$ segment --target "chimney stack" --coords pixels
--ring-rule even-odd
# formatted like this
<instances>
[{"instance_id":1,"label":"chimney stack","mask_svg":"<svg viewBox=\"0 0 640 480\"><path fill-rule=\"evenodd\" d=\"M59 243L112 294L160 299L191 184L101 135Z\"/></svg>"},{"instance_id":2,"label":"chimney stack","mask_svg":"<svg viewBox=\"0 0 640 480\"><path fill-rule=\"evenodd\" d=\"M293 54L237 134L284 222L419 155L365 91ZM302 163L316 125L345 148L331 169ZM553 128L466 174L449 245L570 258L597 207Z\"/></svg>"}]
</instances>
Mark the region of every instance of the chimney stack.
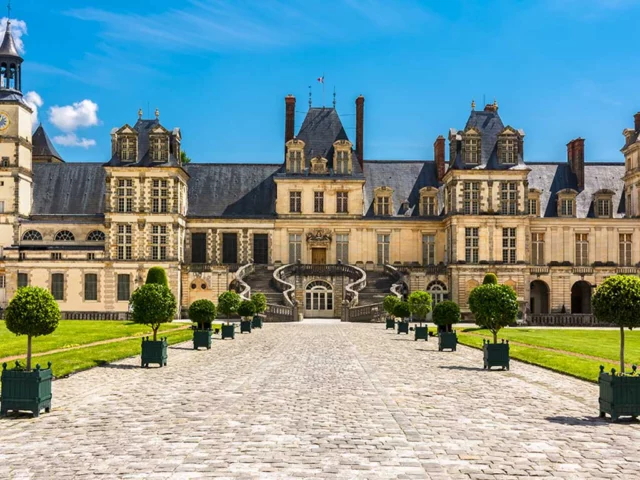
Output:
<instances>
[{"instance_id":1,"label":"chimney stack","mask_svg":"<svg viewBox=\"0 0 640 480\"><path fill-rule=\"evenodd\" d=\"M437 137L437 138L434 144L434 156L436 167L437 174L437 178L438 182L441 182L444 176L445 172L445 138L441 135Z\"/></svg>"},{"instance_id":2,"label":"chimney stack","mask_svg":"<svg viewBox=\"0 0 640 480\"><path fill-rule=\"evenodd\" d=\"M290 94L285 97L285 143L294 138L295 122L295 110L296 100L295 96ZM286 145L285 147L285 156L286 154Z\"/></svg>"},{"instance_id":3,"label":"chimney stack","mask_svg":"<svg viewBox=\"0 0 640 480\"><path fill-rule=\"evenodd\" d=\"M640 112L639 112L634 115L634 128L636 132L640 132Z\"/></svg>"},{"instance_id":4,"label":"chimney stack","mask_svg":"<svg viewBox=\"0 0 640 480\"><path fill-rule=\"evenodd\" d=\"M356 153L362 170L364 171L364 149L363 145L364 123L364 98L361 94L355 101L356 107Z\"/></svg>"},{"instance_id":5,"label":"chimney stack","mask_svg":"<svg viewBox=\"0 0 640 480\"><path fill-rule=\"evenodd\" d=\"M572 140L567 144L567 152L568 162L572 172L576 175L578 188L581 191L584 187L584 163L585 159L584 148L584 144L585 140L579 137Z\"/></svg>"}]
</instances>

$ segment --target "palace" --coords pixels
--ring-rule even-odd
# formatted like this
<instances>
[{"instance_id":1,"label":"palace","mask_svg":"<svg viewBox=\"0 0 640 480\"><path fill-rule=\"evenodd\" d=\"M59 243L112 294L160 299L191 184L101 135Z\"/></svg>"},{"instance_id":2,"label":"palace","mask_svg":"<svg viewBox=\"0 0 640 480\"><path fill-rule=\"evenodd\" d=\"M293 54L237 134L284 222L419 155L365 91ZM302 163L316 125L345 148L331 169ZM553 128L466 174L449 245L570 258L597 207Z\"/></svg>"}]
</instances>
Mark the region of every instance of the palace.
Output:
<instances>
[{"instance_id":1,"label":"palace","mask_svg":"<svg viewBox=\"0 0 640 480\"><path fill-rule=\"evenodd\" d=\"M111 129L111 157L103 163L66 163L40 125L33 134L32 112L22 96L22 60L15 46L9 25L0 49L0 246L0 302L6 303L20 286L37 285L50 289L65 314L97 312L127 313L130 293L144 282L147 269L158 264L167 270L172 288L184 310L197 298L212 298L231 287L266 291L272 304L299 308L299 315L344 317L343 308L378 304L394 282L400 290L429 290L437 301L449 297L467 311L468 294L489 270L516 290L523 310L532 314L560 313L589 314L592 288L609 275L620 273L637 274L640 260L640 114L636 114L633 128L624 130L623 162L601 163L585 162L585 140L577 137L567 144L567 161L526 162L524 130L505 123L495 102L477 109L473 103L466 122L435 139L432 161L368 160L364 148L364 97L355 99L356 124L355 139L348 138L336 108L309 108L299 131L295 132L296 98L286 95L282 163L275 164L181 163L181 130L161 124L159 114Z\"/></svg>"}]
</instances>

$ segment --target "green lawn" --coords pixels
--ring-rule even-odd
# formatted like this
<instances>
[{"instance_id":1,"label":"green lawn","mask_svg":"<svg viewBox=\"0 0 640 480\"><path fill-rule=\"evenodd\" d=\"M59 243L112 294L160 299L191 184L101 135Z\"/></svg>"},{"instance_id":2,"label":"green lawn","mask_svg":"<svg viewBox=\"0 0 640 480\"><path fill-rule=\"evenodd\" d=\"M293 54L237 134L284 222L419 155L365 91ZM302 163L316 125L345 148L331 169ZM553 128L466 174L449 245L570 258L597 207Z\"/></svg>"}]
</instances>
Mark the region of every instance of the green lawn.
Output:
<instances>
[{"instance_id":1,"label":"green lawn","mask_svg":"<svg viewBox=\"0 0 640 480\"><path fill-rule=\"evenodd\" d=\"M56 330L50 335L34 338L32 344L34 354L117 338L130 337L135 335L152 333L150 327L133 323L129 321L95 321L73 320L62 320ZM6 329L5 321L0 321L0 358L3 358L25 354L27 341L25 336L17 336ZM175 329L186 325L182 323L169 323L161 326L160 331Z\"/></svg>"}]
</instances>

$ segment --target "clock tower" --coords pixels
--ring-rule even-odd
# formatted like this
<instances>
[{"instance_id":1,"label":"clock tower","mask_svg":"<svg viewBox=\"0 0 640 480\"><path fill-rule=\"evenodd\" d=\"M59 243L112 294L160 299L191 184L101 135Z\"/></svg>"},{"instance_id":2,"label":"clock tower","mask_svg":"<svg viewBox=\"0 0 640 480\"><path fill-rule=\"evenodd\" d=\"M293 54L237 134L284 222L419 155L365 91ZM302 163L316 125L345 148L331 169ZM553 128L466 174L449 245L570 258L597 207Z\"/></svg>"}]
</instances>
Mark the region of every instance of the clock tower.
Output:
<instances>
[{"instance_id":1,"label":"clock tower","mask_svg":"<svg viewBox=\"0 0 640 480\"><path fill-rule=\"evenodd\" d=\"M31 212L33 176L32 169L32 110L22 96L22 66L23 60L18 51L11 30L11 24L9 20L0 49L0 246L10 245L18 242L18 225L21 219L27 218Z\"/></svg>"}]
</instances>

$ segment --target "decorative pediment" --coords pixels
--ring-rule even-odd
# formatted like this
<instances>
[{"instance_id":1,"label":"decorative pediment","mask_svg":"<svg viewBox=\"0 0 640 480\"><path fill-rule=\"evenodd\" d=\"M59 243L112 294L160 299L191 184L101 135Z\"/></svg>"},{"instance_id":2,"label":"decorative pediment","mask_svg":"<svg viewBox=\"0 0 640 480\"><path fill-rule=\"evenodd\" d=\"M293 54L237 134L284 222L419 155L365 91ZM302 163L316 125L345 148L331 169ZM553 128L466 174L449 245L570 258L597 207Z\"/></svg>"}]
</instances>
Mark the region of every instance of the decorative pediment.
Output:
<instances>
[{"instance_id":1,"label":"decorative pediment","mask_svg":"<svg viewBox=\"0 0 640 480\"><path fill-rule=\"evenodd\" d=\"M506 126L499 134L500 135L517 135L519 132L515 129L510 126Z\"/></svg>"},{"instance_id":2,"label":"decorative pediment","mask_svg":"<svg viewBox=\"0 0 640 480\"><path fill-rule=\"evenodd\" d=\"M601 189L597 191L594 194L595 197L612 197L615 193L615 192L609 189Z\"/></svg>"},{"instance_id":3,"label":"decorative pediment","mask_svg":"<svg viewBox=\"0 0 640 480\"><path fill-rule=\"evenodd\" d=\"M343 139L341 140L337 140L333 145L335 149L351 149L353 145L350 141Z\"/></svg>"},{"instance_id":4,"label":"decorative pediment","mask_svg":"<svg viewBox=\"0 0 640 480\"><path fill-rule=\"evenodd\" d=\"M431 186L425 186L419 190L419 192L421 196L426 195L436 195L438 191L438 188Z\"/></svg>"},{"instance_id":5,"label":"decorative pediment","mask_svg":"<svg viewBox=\"0 0 640 480\"><path fill-rule=\"evenodd\" d=\"M393 194L393 190L391 187L385 186L379 186L374 189L374 192L375 196L389 196Z\"/></svg>"},{"instance_id":6,"label":"decorative pediment","mask_svg":"<svg viewBox=\"0 0 640 480\"><path fill-rule=\"evenodd\" d=\"M299 149L304 149L305 145L305 142L296 138L293 138L285 143L285 145L288 149L292 148Z\"/></svg>"},{"instance_id":7,"label":"decorative pediment","mask_svg":"<svg viewBox=\"0 0 640 480\"><path fill-rule=\"evenodd\" d=\"M332 237L332 232L329 230L319 229L315 229L315 230L308 232L306 236L307 242L313 244L327 244L331 243Z\"/></svg>"},{"instance_id":8,"label":"decorative pediment","mask_svg":"<svg viewBox=\"0 0 640 480\"><path fill-rule=\"evenodd\" d=\"M311 174L328 174L328 167L327 169L328 159L318 156L311 159Z\"/></svg>"},{"instance_id":9,"label":"decorative pediment","mask_svg":"<svg viewBox=\"0 0 640 480\"><path fill-rule=\"evenodd\" d=\"M559 197L563 196L564 197L576 197L579 193L575 190L570 188L566 188L561 190L560 189L557 193L558 198Z\"/></svg>"},{"instance_id":10,"label":"decorative pediment","mask_svg":"<svg viewBox=\"0 0 640 480\"><path fill-rule=\"evenodd\" d=\"M136 135L139 133L129 125L125 124L124 126L119 129L115 132L117 135L121 135L125 134L130 135Z\"/></svg>"},{"instance_id":11,"label":"decorative pediment","mask_svg":"<svg viewBox=\"0 0 640 480\"><path fill-rule=\"evenodd\" d=\"M151 134L164 134L166 135L170 133L168 130L161 125L157 125L153 127L150 133Z\"/></svg>"},{"instance_id":12,"label":"decorative pediment","mask_svg":"<svg viewBox=\"0 0 640 480\"><path fill-rule=\"evenodd\" d=\"M471 136L475 135L478 136L480 135L480 131L474 127L470 126L471 127L467 127L464 131L464 135L467 136Z\"/></svg>"}]
</instances>

